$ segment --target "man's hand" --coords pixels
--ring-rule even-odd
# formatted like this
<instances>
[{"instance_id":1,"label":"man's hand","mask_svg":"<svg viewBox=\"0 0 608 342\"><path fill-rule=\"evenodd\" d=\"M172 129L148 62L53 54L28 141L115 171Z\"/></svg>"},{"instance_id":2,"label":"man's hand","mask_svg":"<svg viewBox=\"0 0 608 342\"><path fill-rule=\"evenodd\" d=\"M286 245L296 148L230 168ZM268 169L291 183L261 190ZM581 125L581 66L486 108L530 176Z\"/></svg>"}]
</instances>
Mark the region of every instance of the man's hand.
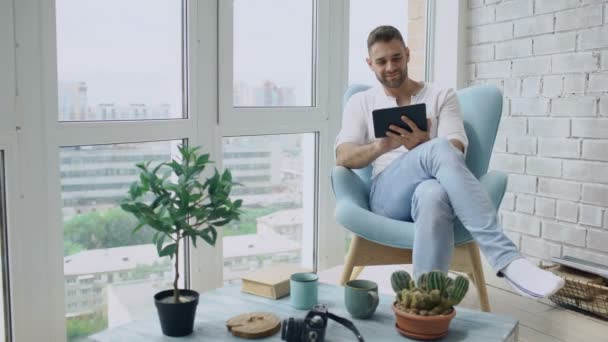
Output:
<instances>
[{"instance_id":1,"label":"man's hand","mask_svg":"<svg viewBox=\"0 0 608 342\"><path fill-rule=\"evenodd\" d=\"M420 130L416 124L412 120L405 116L402 116L401 119L412 129L411 133L404 129L400 127L394 125L390 125L389 129L393 131L387 131L387 135L393 143L393 144L402 145L409 150L411 150L420 144L430 140L430 135L431 121L427 118L427 131Z\"/></svg>"}]
</instances>

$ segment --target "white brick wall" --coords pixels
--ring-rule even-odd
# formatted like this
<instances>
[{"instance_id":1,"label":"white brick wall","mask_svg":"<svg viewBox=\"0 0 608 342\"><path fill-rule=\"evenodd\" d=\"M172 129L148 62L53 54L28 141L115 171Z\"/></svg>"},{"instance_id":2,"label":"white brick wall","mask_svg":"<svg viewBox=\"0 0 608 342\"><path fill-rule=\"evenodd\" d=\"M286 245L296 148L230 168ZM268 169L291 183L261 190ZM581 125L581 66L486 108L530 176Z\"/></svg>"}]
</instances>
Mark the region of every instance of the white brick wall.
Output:
<instances>
[{"instance_id":1,"label":"white brick wall","mask_svg":"<svg viewBox=\"0 0 608 342\"><path fill-rule=\"evenodd\" d=\"M544 221L543 224L542 237L551 240L566 243L577 246L585 246L586 234L586 230L584 229L576 228L569 224L563 224L552 222L548 222Z\"/></svg>"},{"instance_id":2,"label":"white brick wall","mask_svg":"<svg viewBox=\"0 0 608 342\"><path fill-rule=\"evenodd\" d=\"M608 140L584 140L582 147L582 157L585 159L595 160L608 161Z\"/></svg>"},{"instance_id":3,"label":"white brick wall","mask_svg":"<svg viewBox=\"0 0 608 342\"><path fill-rule=\"evenodd\" d=\"M535 213L537 216L549 218L554 218L555 214L556 200L550 198L536 197L535 206Z\"/></svg>"},{"instance_id":4,"label":"white brick wall","mask_svg":"<svg viewBox=\"0 0 608 342\"><path fill-rule=\"evenodd\" d=\"M503 218L502 223L505 229L519 232L535 236L540 236L541 220L533 215L528 215L519 213L504 211L502 218Z\"/></svg>"},{"instance_id":5,"label":"white brick wall","mask_svg":"<svg viewBox=\"0 0 608 342\"><path fill-rule=\"evenodd\" d=\"M588 245L590 248L604 252L608 252L608 232L597 231L593 230L589 230L588 235Z\"/></svg>"},{"instance_id":6,"label":"white brick wall","mask_svg":"<svg viewBox=\"0 0 608 342\"><path fill-rule=\"evenodd\" d=\"M557 53L555 52L570 52L575 50L576 44L576 35L573 31L560 34L550 34L539 36L533 40L534 42L534 55Z\"/></svg>"},{"instance_id":7,"label":"white brick wall","mask_svg":"<svg viewBox=\"0 0 608 342\"><path fill-rule=\"evenodd\" d=\"M580 205L580 223L586 225L597 227L602 227L602 214L603 208L599 207L584 205Z\"/></svg>"},{"instance_id":8,"label":"white brick wall","mask_svg":"<svg viewBox=\"0 0 608 342\"><path fill-rule=\"evenodd\" d=\"M551 256L570 255L608 264L608 0L469 0L470 13L467 66L470 84L496 84L502 86L505 106L490 167L509 173L509 185L499 213L505 229L521 251L533 260L548 260Z\"/></svg>"},{"instance_id":9,"label":"white brick wall","mask_svg":"<svg viewBox=\"0 0 608 342\"><path fill-rule=\"evenodd\" d=\"M582 74L569 74L564 77L564 92L567 94L576 94L583 93L585 90L586 79L586 75Z\"/></svg>"},{"instance_id":10,"label":"white brick wall","mask_svg":"<svg viewBox=\"0 0 608 342\"><path fill-rule=\"evenodd\" d=\"M602 5L588 6L571 10L557 12L556 17L555 30L558 31L572 30L577 29L600 25L602 24Z\"/></svg>"},{"instance_id":11,"label":"white brick wall","mask_svg":"<svg viewBox=\"0 0 608 342\"><path fill-rule=\"evenodd\" d=\"M522 154L531 155L535 155L537 152L537 145L536 138L532 137L522 137L514 136L507 138L508 145L507 146L507 151L510 153Z\"/></svg>"},{"instance_id":12,"label":"white brick wall","mask_svg":"<svg viewBox=\"0 0 608 342\"><path fill-rule=\"evenodd\" d=\"M538 144L538 153L540 156L551 157L574 158L578 158L580 155L580 142L578 139L560 138L540 138Z\"/></svg>"},{"instance_id":13,"label":"white brick wall","mask_svg":"<svg viewBox=\"0 0 608 342\"><path fill-rule=\"evenodd\" d=\"M574 223L578 222L578 204L574 202L561 201L557 201L557 219Z\"/></svg>"},{"instance_id":14,"label":"white brick wall","mask_svg":"<svg viewBox=\"0 0 608 342\"><path fill-rule=\"evenodd\" d=\"M521 19L514 21L514 36L518 37L536 35L540 34L553 32L553 28L554 14L547 14L549 15L536 16L534 17Z\"/></svg>"},{"instance_id":15,"label":"white brick wall","mask_svg":"<svg viewBox=\"0 0 608 342\"><path fill-rule=\"evenodd\" d=\"M604 118L600 119L578 119L572 121L572 136L576 137L591 138L608 138L608 119Z\"/></svg>"},{"instance_id":16,"label":"white brick wall","mask_svg":"<svg viewBox=\"0 0 608 342\"><path fill-rule=\"evenodd\" d=\"M597 101L595 97L591 97L573 96L574 97L561 98L557 98L552 100L551 109L551 116L595 116L596 112L595 106ZM565 82L566 80L565 86L568 86L567 79L566 77Z\"/></svg>"},{"instance_id":17,"label":"white brick wall","mask_svg":"<svg viewBox=\"0 0 608 342\"><path fill-rule=\"evenodd\" d=\"M562 174L562 162L560 159L544 158L528 157L526 163L526 173L528 174L542 176L559 178Z\"/></svg>"},{"instance_id":18,"label":"white brick wall","mask_svg":"<svg viewBox=\"0 0 608 342\"><path fill-rule=\"evenodd\" d=\"M516 210L523 213L532 214L534 213L535 203L535 197L530 195L519 194L518 196L517 194L516 206Z\"/></svg>"},{"instance_id":19,"label":"white brick wall","mask_svg":"<svg viewBox=\"0 0 608 342\"><path fill-rule=\"evenodd\" d=\"M561 256L561 244L547 242L541 239L526 236L522 236L521 241L521 249L523 253L542 259L549 259L554 256L558 257Z\"/></svg>"}]
</instances>

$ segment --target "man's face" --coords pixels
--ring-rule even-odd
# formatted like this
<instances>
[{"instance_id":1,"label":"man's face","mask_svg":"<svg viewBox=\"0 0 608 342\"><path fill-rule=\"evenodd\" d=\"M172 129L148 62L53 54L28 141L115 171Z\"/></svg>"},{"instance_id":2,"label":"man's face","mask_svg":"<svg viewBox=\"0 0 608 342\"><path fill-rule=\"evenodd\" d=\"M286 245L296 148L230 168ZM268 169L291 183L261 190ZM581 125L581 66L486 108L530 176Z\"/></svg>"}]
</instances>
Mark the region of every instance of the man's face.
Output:
<instances>
[{"instance_id":1,"label":"man's face","mask_svg":"<svg viewBox=\"0 0 608 342\"><path fill-rule=\"evenodd\" d=\"M384 42L380 41L373 44L369 51L369 55L367 62L370 68L375 74L379 82L388 88L397 88L401 86L408 76L407 64L409 60L409 49L405 47L401 41L394 39L388 42Z\"/></svg>"}]
</instances>

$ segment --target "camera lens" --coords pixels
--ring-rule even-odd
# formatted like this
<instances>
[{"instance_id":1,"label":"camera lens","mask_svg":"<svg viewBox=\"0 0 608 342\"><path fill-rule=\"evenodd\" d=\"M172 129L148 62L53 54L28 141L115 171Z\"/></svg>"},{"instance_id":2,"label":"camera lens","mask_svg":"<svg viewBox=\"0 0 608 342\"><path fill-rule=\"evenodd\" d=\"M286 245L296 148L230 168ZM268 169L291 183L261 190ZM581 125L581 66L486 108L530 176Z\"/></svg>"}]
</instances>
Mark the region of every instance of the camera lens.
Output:
<instances>
[{"instance_id":1,"label":"camera lens","mask_svg":"<svg viewBox=\"0 0 608 342\"><path fill-rule=\"evenodd\" d=\"M303 320L297 320L292 317L283 320L281 330L281 339L290 342L295 342L300 341L302 329L304 328L304 324Z\"/></svg>"}]
</instances>

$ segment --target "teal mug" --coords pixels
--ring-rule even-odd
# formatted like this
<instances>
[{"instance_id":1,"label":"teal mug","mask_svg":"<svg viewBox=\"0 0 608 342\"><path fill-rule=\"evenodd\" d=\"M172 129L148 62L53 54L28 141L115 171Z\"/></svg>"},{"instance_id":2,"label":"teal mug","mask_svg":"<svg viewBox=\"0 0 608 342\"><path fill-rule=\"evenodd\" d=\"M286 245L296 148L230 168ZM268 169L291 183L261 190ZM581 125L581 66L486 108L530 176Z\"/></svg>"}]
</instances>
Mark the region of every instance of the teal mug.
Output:
<instances>
[{"instance_id":1,"label":"teal mug","mask_svg":"<svg viewBox=\"0 0 608 342\"><path fill-rule=\"evenodd\" d=\"M345 285L345 305L347 310L351 315L353 317L363 319L370 318L374 313L379 303L378 290L378 286L375 282L367 280L350 280Z\"/></svg>"},{"instance_id":2,"label":"teal mug","mask_svg":"<svg viewBox=\"0 0 608 342\"><path fill-rule=\"evenodd\" d=\"M318 302L318 276L314 273L304 272L306 273L296 273L291 275L290 280L290 303L294 308L304 310L309 310Z\"/></svg>"}]
</instances>

